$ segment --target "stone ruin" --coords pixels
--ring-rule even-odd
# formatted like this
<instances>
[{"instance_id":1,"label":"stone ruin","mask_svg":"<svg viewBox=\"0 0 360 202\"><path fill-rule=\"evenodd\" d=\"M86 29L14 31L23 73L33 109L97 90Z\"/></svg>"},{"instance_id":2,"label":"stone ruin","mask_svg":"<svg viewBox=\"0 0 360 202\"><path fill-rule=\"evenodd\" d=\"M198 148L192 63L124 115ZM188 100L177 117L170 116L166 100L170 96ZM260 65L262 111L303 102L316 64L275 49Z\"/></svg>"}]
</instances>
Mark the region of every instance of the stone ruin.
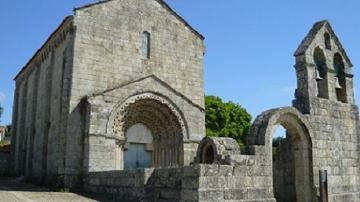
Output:
<instances>
[{"instance_id":1,"label":"stone ruin","mask_svg":"<svg viewBox=\"0 0 360 202\"><path fill-rule=\"evenodd\" d=\"M111 195L119 201L309 201L318 201L319 197L328 197L328 201L360 201L360 167L359 112L354 100L352 65L338 38L327 20L316 23L295 52L297 84L293 106L273 109L264 112L255 119L247 138L247 146L242 148L231 138L204 137L205 133L203 74L204 37L177 14L162 0L106 0L74 9L74 15L67 17L24 67L15 78L16 84L13 115L13 128L10 170L13 175L24 176L29 180L54 186ZM272 136L278 125L283 125L287 135L283 146L273 151ZM318 170L327 171L327 185L323 191Z\"/></svg>"}]
</instances>

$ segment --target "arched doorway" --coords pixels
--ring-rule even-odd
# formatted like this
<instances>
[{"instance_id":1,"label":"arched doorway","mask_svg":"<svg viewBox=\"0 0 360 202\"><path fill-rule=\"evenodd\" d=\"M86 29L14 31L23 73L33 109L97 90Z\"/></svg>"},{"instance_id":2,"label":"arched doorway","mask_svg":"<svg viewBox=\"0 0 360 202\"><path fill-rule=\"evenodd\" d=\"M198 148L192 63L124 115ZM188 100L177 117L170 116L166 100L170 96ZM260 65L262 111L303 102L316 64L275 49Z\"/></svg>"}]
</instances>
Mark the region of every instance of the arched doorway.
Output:
<instances>
[{"instance_id":1,"label":"arched doorway","mask_svg":"<svg viewBox=\"0 0 360 202\"><path fill-rule=\"evenodd\" d=\"M314 196L313 187L312 145L311 140L312 133L310 125L305 116L304 116L296 109L292 107L285 108L274 109L264 112L256 118L251 128L248 140L249 145L264 145L267 152L262 155L267 155L267 159L271 161L272 169L274 195L277 201L311 201ZM286 137L282 140L283 147L273 149L273 136L279 124L286 130Z\"/></svg>"},{"instance_id":2,"label":"arched doorway","mask_svg":"<svg viewBox=\"0 0 360 202\"><path fill-rule=\"evenodd\" d=\"M139 161L141 157L135 157L142 154L147 156L146 159L142 159L142 166L138 167L172 167L184 164L183 163L183 140L187 138L186 126L181 114L173 104L165 98L152 93L143 93L145 94L136 95L129 98L118 106L116 108L116 113L113 114L112 118L111 127L116 136L123 140L119 145L119 156L123 156L122 166L118 167L127 169L136 168L136 160L130 160L131 156L137 158L139 166L141 164ZM152 136L151 143L149 137L146 141L132 140L130 139L134 137L144 137L145 132L147 137ZM147 159L151 159L151 163L146 163ZM135 134L140 131L143 135Z\"/></svg>"},{"instance_id":3,"label":"arched doorway","mask_svg":"<svg viewBox=\"0 0 360 202\"><path fill-rule=\"evenodd\" d=\"M150 130L144 125L140 123L136 123L130 127L126 132L126 143L124 147L124 169L130 169L147 168L152 166L153 137Z\"/></svg>"},{"instance_id":4,"label":"arched doorway","mask_svg":"<svg viewBox=\"0 0 360 202\"><path fill-rule=\"evenodd\" d=\"M272 159L273 181L273 185L275 198L280 202L285 201L296 201L295 171L294 146L292 135L288 134L287 129L282 126L283 125L278 125L276 131L273 135L272 148Z\"/></svg>"}]
</instances>

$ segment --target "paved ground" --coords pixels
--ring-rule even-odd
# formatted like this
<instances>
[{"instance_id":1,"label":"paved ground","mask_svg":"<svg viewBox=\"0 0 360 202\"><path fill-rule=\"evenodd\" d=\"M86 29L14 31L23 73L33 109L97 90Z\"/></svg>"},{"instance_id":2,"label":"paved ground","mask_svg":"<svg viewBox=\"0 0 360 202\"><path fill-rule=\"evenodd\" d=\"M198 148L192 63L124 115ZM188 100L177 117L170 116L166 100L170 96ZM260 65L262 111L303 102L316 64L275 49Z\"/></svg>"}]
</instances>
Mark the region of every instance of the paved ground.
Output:
<instances>
[{"instance_id":1,"label":"paved ground","mask_svg":"<svg viewBox=\"0 0 360 202\"><path fill-rule=\"evenodd\" d=\"M111 201L103 197L95 196L90 196L91 198L72 193L60 192L55 192L45 188L40 187L30 184L22 182L18 179L8 178L4 177L0 177L0 201L3 202L83 202L106 201Z\"/></svg>"}]
</instances>

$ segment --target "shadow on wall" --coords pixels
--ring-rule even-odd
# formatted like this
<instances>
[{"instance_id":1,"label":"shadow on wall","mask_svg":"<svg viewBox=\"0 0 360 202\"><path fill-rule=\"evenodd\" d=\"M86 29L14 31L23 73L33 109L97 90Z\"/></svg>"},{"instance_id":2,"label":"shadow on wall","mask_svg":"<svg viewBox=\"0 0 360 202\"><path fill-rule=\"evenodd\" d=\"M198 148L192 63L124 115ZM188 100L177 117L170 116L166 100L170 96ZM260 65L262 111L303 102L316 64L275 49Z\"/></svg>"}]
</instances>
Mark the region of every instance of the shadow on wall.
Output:
<instances>
[{"instance_id":1,"label":"shadow on wall","mask_svg":"<svg viewBox=\"0 0 360 202\"><path fill-rule=\"evenodd\" d=\"M4 176L9 174L10 158L10 145L6 145L2 147L0 147L0 176Z\"/></svg>"},{"instance_id":2,"label":"shadow on wall","mask_svg":"<svg viewBox=\"0 0 360 202\"><path fill-rule=\"evenodd\" d=\"M179 201L187 197L196 196L196 188L198 184L198 177L195 176L199 174L198 169L200 167L186 166L187 167L175 168L152 168L131 170L115 171L93 172L89 174L84 186L85 190L91 193L102 193L106 194L116 201L120 200L123 201L139 201L143 200L148 201L164 200L173 201Z\"/></svg>"}]
</instances>

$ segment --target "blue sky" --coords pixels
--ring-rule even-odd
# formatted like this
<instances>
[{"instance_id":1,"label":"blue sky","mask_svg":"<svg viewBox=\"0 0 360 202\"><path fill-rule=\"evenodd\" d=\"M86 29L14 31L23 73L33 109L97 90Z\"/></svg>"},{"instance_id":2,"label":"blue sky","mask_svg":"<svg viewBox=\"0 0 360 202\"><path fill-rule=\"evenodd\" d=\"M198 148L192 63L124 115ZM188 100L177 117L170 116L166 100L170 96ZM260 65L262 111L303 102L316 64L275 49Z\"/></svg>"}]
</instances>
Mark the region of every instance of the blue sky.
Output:
<instances>
[{"instance_id":1,"label":"blue sky","mask_svg":"<svg viewBox=\"0 0 360 202\"><path fill-rule=\"evenodd\" d=\"M360 1L356 0L278 0L274 1L262 0L231 0L221 1L199 0L167 0L171 7L182 16L196 29L206 37L205 42L207 49L205 57L205 93L219 96L225 100L231 100L238 103L244 107L255 117L263 111L271 108L291 105L296 84L293 53L314 22L325 19L329 20L341 41L354 65L355 83L355 89L360 85L356 75L360 75L359 69L360 61ZM0 101L5 110L2 120L2 124L11 123L11 116L14 86L13 78L20 69L43 43L66 15L72 14L72 8L88 3L94 2L94 0L33 0L29 1L19 0L3 1L0 4ZM356 102L360 98L356 91Z\"/></svg>"}]
</instances>

